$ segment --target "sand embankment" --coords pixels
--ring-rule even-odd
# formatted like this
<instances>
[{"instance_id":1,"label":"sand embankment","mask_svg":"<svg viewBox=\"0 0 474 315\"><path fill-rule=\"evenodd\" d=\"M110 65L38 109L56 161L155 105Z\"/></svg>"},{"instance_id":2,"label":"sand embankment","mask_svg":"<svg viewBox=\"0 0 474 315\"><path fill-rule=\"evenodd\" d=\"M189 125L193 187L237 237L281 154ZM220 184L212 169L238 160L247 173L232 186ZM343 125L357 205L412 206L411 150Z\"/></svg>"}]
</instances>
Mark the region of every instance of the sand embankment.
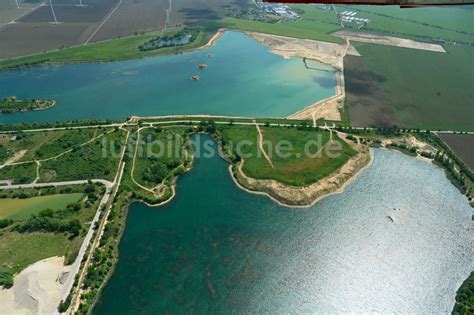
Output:
<instances>
[{"instance_id":1,"label":"sand embankment","mask_svg":"<svg viewBox=\"0 0 474 315\"><path fill-rule=\"evenodd\" d=\"M335 69L335 76L336 82L335 95L329 98L314 103L287 117L293 119L312 119L315 125L317 120L321 118L333 121L342 121L341 112L343 110L345 94L344 77L343 67L344 67L343 59L346 54L359 55L353 46L351 46L349 40L344 44L338 44L312 40L292 38L288 37L273 35L250 32L245 32L248 36L269 47L273 53L283 56L285 58L290 58L296 56L307 59L314 60L330 65Z\"/></svg>"},{"instance_id":2,"label":"sand embankment","mask_svg":"<svg viewBox=\"0 0 474 315\"><path fill-rule=\"evenodd\" d=\"M0 289L0 314L53 314L57 312L57 308L61 300L61 288L64 286L61 282L69 271L70 266L64 266L64 257L52 257L36 262L28 267L15 276L14 281L14 285L8 289Z\"/></svg>"},{"instance_id":3,"label":"sand embankment","mask_svg":"<svg viewBox=\"0 0 474 315\"><path fill-rule=\"evenodd\" d=\"M446 53L445 49L441 45L421 42L409 39L395 37L370 33L359 32L347 30L343 30L332 33L332 35L348 40L368 43L384 45L405 48L415 49L435 52Z\"/></svg>"}]
</instances>

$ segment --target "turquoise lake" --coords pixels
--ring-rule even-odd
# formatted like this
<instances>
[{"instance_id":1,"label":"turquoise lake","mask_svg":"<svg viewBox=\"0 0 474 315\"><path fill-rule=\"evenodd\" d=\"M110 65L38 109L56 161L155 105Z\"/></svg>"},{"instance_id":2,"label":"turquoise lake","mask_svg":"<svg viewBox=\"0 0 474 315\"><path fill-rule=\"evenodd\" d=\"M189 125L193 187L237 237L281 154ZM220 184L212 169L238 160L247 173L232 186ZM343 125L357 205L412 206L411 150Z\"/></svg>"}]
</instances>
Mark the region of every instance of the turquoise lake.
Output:
<instances>
[{"instance_id":1,"label":"turquoise lake","mask_svg":"<svg viewBox=\"0 0 474 315\"><path fill-rule=\"evenodd\" d=\"M338 313L347 312L370 313L451 313L456 290L474 267L473 256L471 209L464 196L449 182L441 169L424 161L388 149L374 149L374 162L339 194L325 198L313 206L302 209L280 207L264 196L246 193L236 187L229 175L228 164L217 156L197 159L193 169L178 180L176 198L163 207L153 208L137 203L130 207L123 237L119 246L120 258L114 273L94 311L95 314L230 313L274 314L279 313ZM199 146L211 139L207 136L200 136L194 139Z\"/></svg>"},{"instance_id":2,"label":"turquoise lake","mask_svg":"<svg viewBox=\"0 0 474 315\"><path fill-rule=\"evenodd\" d=\"M212 47L177 55L152 57L136 60L101 63L50 65L0 72L0 97L15 96L19 98L55 99L57 103L55 107L47 110L12 114L0 114L0 123L39 122L49 122L82 119L124 119L130 115L206 114L268 117L287 116L317 101L335 95L335 78L332 67L318 63L318 68L330 71L322 71L306 69L301 58L285 59L278 55L272 54L267 47L239 32L227 32ZM207 70L199 70L198 65L202 63L208 64ZM200 75L200 81L191 80L192 75Z\"/></svg>"}]
</instances>

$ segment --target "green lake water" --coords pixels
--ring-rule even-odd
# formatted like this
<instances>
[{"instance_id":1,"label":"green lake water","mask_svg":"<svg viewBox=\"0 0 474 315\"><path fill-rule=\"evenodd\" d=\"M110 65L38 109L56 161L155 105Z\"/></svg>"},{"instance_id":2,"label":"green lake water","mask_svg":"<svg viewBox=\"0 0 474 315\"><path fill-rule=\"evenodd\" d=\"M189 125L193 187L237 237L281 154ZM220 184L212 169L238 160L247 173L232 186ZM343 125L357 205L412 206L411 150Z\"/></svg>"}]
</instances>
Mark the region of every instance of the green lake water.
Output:
<instances>
[{"instance_id":1,"label":"green lake water","mask_svg":"<svg viewBox=\"0 0 474 315\"><path fill-rule=\"evenodd\" d=\"M57 103L55 107L47 110L12 114L0 114L0 123L39 122L49 122L80 119L123 119L131 115L209 114L266 117L287 116L317 101L335 95L335 77L331 67L318 63L311 63L324 71L306 69L301 58L286 59L271 53L267 47L258 43L240 32L226 32L223 36L213 47L177 55L152 57L139 60L99 63L36 66L31 68L0 72L0 97L15 96L19 98L40 98L55 99ZM197 69L200 62L209 65L204 71ZM192 75L200 75L200 81L190 80ZM213 58L208 58L208 54L212 54Z\"/></svg>"},{"instance_id":2,"label":"green lake water","mask_svg":"<svg viewBox=\"0 0 474 315\"><path fill-rule=\"evenodd\" d=\"M163 207L152 208L136 203L130 207L124 234L119 246L120 256L116 269L93 314L231 313L367 312L430 313L450 312L454 304L455 291L473 268L473 259L471 209L466 200L446 178L442 170L432 164L385 149L375 149L373 164L353 181L342 193L330 196L310 207L297 209L278 206L266 197L247 193L237 188L228 174L228 164L217 156L197 159L193 169L178 179L176 198ZM204 141L211 141L208 136L197 136L196 143L202 150Z\"/></svg>"}]
</instances>

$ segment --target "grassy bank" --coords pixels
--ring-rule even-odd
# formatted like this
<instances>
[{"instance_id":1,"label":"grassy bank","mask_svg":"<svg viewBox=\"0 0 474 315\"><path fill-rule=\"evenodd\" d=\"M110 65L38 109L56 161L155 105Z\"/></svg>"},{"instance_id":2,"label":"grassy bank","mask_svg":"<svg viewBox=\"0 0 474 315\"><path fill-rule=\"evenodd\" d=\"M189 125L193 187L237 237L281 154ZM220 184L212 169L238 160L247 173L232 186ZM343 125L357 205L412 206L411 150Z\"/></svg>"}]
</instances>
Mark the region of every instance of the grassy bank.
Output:
<instances>
[{"instance_id":1,"label":"grassy bank","mask_svg":"<svg viewBox=\"0 0 474 315\"><path fill-rule=\"evenodd\" d=\"M139 46L159 36L171 36L181 30L181 28L174 28L164 32L154 32L139 34L133 36L116 39L74 47L66 48L34 55L10 59L0 60L0 70L43 63L47 62L56 63L101 62L143 58L148 56L168 54L174 54L184 50L196 48L206 44L212 34L202 31L197 34L193 42L182 46L167 47L146 51L140 51Z\"/></svg>"}]
</instances>

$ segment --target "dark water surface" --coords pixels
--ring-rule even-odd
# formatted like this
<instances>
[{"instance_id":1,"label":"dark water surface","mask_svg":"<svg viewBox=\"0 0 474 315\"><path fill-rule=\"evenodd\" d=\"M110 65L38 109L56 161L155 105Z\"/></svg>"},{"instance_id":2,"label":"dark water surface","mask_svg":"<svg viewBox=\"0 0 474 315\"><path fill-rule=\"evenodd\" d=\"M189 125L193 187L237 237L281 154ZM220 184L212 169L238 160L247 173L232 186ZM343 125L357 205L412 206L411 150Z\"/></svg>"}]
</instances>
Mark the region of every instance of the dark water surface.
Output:
<instances>
[{"instance_id":1,"label":"dark water surface","mask_svg":"<svg viewBox=\"0 0 474 315\"><path fill-rule=\"evenodd\" d=\"M73 64L52 66L41 66L4 72L0 72L0 97L15 96L19 98L43 98L54 99L58 102L55 107L47 110L4 115L0 114L0 123L37 122L100 118L123 119L131 115L207 114L272 117L289 115L308 105L335 94L335 78L333 72L310 70L305 68L301 58L284 59L283 57L270 53L268 47L260 44L240 32L227 32L213 47L177 55L152 57L143 59L104 63ZM197 73L200 77L200 81L194 81L189 78ZM197 69L202 62L209 66L204 70ZM317 63L319 68L333 70L329 66ZM208 54L212 54L213 58L208 58Z\"/></svg>"},{"instance_id":2,"label":"dark water surface","mask_svg":"<svg viewBox=\"0 0 474 315\"><path fill-rule=\"evenodd\" d=\"M120 258L116 269L95 310L94 314L138 314L230 312L262 313L303 312L400 312L405 313L450 312L454 303L455 291L473 268L471 209L466 200L447 180L441 169L426 162L384 149L376 149L374 163L346 188L343 193L331 196L306 209L282 208L265 197L249 194L237 188L229 176L227 163L218 157L197 159L194 169L179 179L176 199L158 209L139 204L131 205L124 235L120 245Z\"/></svg>"}]
</instances>

